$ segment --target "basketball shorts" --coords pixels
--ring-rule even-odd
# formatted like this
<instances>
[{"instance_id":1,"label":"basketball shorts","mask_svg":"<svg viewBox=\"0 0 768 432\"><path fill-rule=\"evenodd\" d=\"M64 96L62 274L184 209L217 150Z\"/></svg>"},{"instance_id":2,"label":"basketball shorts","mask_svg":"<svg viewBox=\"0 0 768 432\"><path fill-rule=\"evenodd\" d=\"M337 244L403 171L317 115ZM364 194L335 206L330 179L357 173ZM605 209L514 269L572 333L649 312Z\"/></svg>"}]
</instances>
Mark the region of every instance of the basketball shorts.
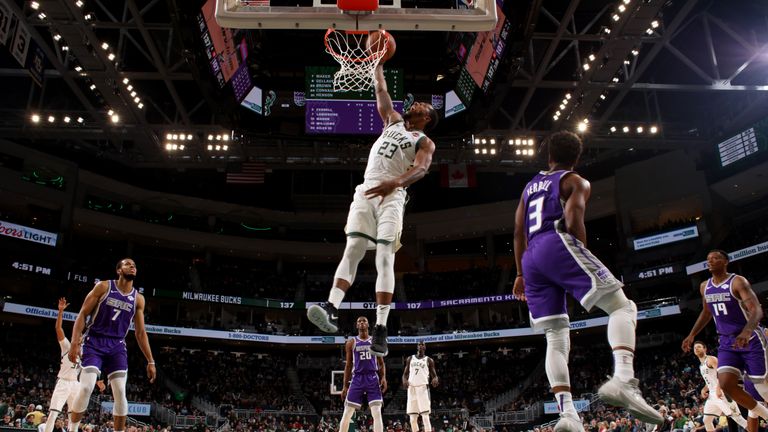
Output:
<instances>
[{"instance_id":1,"label":"basketball shorts","mask_svg":"<svg viewBox=\"0 0 768 432\"><path fill-rule=\"evenodd\" d=\"M366 396L368 405L379 403L383 403L383 397L381 391L379 379L377 373L369 373L371 374L354 375L352 379L347 393L346 402L347 404L356 408L361 408L363 401L363 396Z\"/></svg>"},{"instance_id":2,"label":"basketball shorts","mask_svg":"<svg viewBox=\"0 0 768 432\"><path fill-rule=\"evenodd\" d=\"M380 183L376 181L368 181L357 186L350 208L345 229L347 236L365 237L368 241L368 249L375 249L377 243L386 244L395 244L395 251L400 248L400 237L407 194L404 189L398 189L383 199L376 197L369 199L365 196L365 191L376 186Z\"/></svg>"},{"instance_id":3,"label":"basketball shorts","mask_svg":"<svg viewBox=\"0 0 768 432\"><path fill-rule=\"evenodd\" d=\"M764 331L760 326L753 333L753 335L745 348L734 348L735 336L720 335L719 339L718 360L718 372L728 372L740 375L743 370L751 381L761 381L766 378L767 364L766 348L768 345Z\"/></svg>"},{"instance_id":4,"label":"basketball shorts","mask_svg":"<svg viewBox=\"0 0 768 432\"><path fill-rule=\"evenodd\" d=\"M407 391L407 403L406 414L427 414L431 412L431 401L429 389L427 385L413 386L409 385Z\"/></svg>"},{"instance_id":5,"label":"basketball shorts","mask_svg":"<svg viewBox=\"0 0 768 432\"><path fill-rule=\"evenodd\" d=\"M537 330L567 326L569 322L566 305L566 292L577 299L586 310L590 311L602 296L620 289L624 286L580 241L570 234L551 231L540 234L529 243L522 259L526 295L532 327Z\"/></svg>"},{"instance_id":6,"label":"basketball shorts","mask_svg":"<svg viewBox=\"0 0 768 432\"><path fill-rule=\"evenodd\" d=\"M70 410L79 389L79 382L75 380L68 380L58 379L52 394L49 409L61 412L65 403L66 403L68 408Z\"/></svg>"},{"instance_id":7,"label":"basketball shorts","mask_svg":"<svg viewBox=\"0 0 768 432\"><path fill-rule=\"evenodd\" d=\"M736 412L738 412L738 406L734 403L736 402L730 403L723 398L713 397L709 397L705 403L703 410L703 415L711 415L719 417L720 415L731 416Z\"/></svg>"},{"instance_id":8,"label":"basketball shorts","mask_svg":"<svg viewBox=\"0 0 768 432\"><path fill-rule=\"evenodd\" d=\"M103 373L108 379L113 373L120 372L127 372L128 368L127 348L124 340L113 338L94 336L86 336L82 349L81 365L83 369L95 369L99 373Z\"/></svg>"}]
</instances>

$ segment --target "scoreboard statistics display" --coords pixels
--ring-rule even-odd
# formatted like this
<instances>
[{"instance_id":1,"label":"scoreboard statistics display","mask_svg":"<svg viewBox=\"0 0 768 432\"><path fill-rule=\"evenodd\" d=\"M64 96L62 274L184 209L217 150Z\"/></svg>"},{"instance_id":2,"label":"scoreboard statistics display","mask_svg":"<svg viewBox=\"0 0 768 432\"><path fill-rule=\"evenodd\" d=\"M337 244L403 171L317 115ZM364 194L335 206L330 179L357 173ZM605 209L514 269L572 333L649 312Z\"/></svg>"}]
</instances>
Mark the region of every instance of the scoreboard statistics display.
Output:
<instances>
[{"instance_id":1,"label":"scoreboard statistics display","mask_svg":"<svg viewBox=\"0 0 768 432\"><path fill-rule=\"evenodd\" d=\"M380 134L383 128L383 123L377 111L374 90L363 92L333 92L333 76L338 67L306 67L306 82L305 131L309 134L363 134L376 135ZM388 88L395 110L402 112L404 95L403 84L403 71L399 69L385 69L384 73Z\"/></svg>"}]
</instances>

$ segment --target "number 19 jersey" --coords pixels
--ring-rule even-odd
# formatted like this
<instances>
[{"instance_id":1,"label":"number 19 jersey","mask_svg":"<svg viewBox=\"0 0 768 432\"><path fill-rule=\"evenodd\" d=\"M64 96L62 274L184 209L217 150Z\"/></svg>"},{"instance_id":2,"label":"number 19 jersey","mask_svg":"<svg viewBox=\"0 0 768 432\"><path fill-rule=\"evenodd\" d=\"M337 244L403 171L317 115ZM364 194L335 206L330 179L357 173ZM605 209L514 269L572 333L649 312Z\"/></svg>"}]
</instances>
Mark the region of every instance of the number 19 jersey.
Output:
<instances>
[{"instance_id":1,"label":"number 19 jersey","mask_svg":"<svg viewBox=\"0 0 768 432\"><path fill-rule=\"evenodd\" d=\"M381 181L393 179L405 173L412 167L417 149L418 143L426 135L420 131L408 131L405 127L405 121L400 121L387 126L373 145L370 151L364 176L366 181Z\"/></svg>"},{"instance_id":2,"label":"number 19 jersey","mask_svg":"<svg viewBox=\"0 0 768 432\"><path fill-rule=\"evenodd\" d=\"M741 302L733 295L732 286L733 280L736 274L730 274L725 280L719 284L715 284L711 277L707 282L704 293L705 301L707 306L712 314L719 335L728 336L736 336L742 331L747 322L746 314L741 305Z\"/></svg>"}]
</instances>

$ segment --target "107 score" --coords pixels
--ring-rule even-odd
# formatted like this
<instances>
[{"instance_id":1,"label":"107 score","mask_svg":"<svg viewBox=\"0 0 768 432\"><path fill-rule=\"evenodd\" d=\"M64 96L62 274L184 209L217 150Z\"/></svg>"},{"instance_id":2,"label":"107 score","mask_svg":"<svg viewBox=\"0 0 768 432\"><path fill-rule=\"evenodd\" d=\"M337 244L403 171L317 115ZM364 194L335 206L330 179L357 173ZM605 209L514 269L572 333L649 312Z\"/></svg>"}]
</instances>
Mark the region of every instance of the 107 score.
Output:
<instances>
[{"instance_id":1,"label":"107 score","mask_svg":"<svg viewBox=\"0 0 768 432\"><path fill-rule=\"evenodd\" d=\"M16 269L21 271L25 271L39 274L48 275L50 276L52 271L51 268L20 262L13 262L11 266Z\"/></svg>"}]
</instances>

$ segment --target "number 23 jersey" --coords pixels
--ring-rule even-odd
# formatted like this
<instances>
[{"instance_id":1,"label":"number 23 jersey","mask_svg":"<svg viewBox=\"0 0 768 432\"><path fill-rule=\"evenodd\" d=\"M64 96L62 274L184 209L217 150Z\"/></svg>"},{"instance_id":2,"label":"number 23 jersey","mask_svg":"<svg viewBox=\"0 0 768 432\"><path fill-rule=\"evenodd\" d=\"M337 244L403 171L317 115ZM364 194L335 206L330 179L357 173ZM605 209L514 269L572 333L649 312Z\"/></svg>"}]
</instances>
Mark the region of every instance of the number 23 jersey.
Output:
<instances>
[{"instance_id":1,"label":"number 23 jersey","mask_svg":"<svg viewBox=\"0 0 768 432\"><path fill-rule=\"evenodd\" d=\"M404 120L388 125L373 145L370 151L364 176L366 181L381 181L388 180L398 177L406 172L412 167L418 147L419 141L426 136L423 132L415 130L411 131L406 130Z\"/></svg>"}]
</instances>

